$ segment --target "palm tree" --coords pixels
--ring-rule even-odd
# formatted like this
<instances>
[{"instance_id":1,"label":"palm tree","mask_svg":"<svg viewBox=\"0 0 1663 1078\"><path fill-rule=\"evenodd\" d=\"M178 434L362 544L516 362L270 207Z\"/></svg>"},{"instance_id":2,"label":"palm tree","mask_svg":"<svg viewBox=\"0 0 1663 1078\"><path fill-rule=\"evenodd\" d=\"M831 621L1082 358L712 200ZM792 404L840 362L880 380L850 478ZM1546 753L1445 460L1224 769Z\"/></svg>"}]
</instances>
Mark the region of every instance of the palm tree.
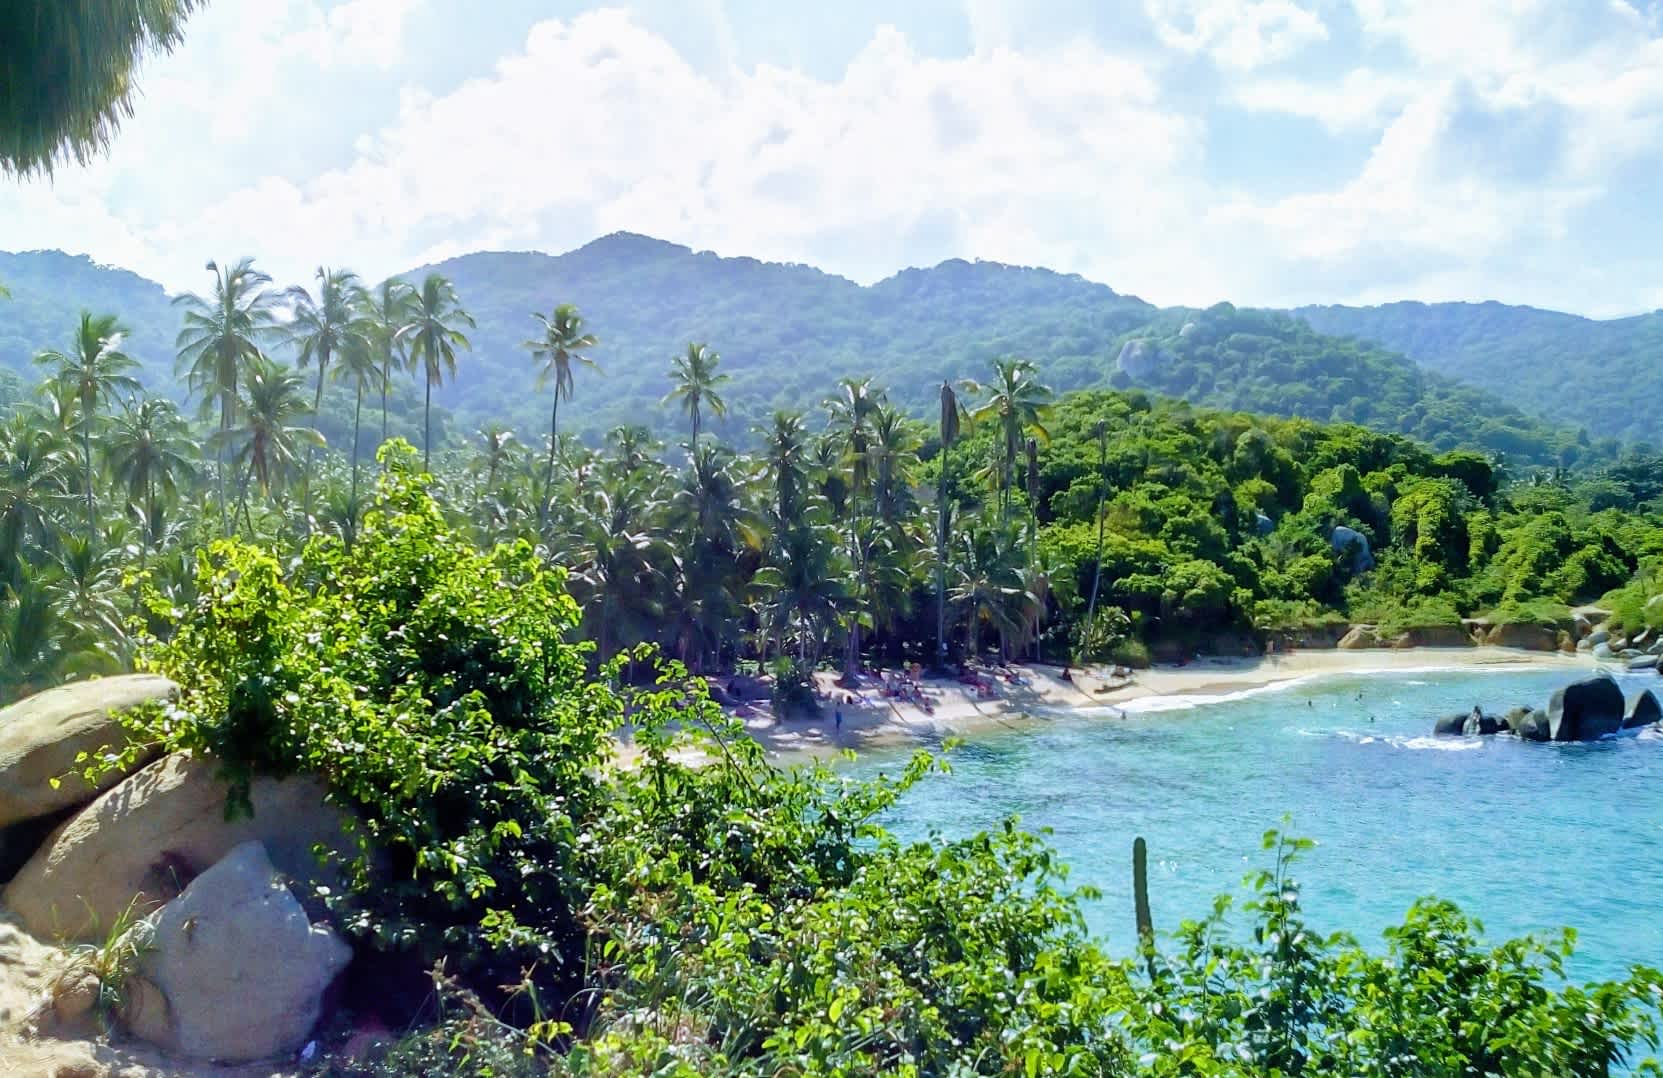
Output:
<instances>
[{"instance_id":1,"label":"palm tree","mask_svg":"<svg viewBox=\"0 0 1663 1078\"><path fill-rule=\"evenodd\" d=\"M54 539L53 520L58 506L67 499L69 487L67 476L71 468L58 437L30 411L17 411L0 424L0 570L5 584L18 585L27 566L25 554L50 548Z\"/></svg>"},{"instance_id":2,"label":"palm tree","mask_svg":"<svg viewBox=\"0 0 1663 1078\"><path fill-rule=\"evenodd\" d=\"M55 164L68 158L85 165L107 148L122 120L132 115L137 90L135 73L147 55L171 51L181 40L184 21L204 0L102 0L98 3L53 4L9 7L5 12L7 33L0 35L0 104L0 172L50 174Z\"/></svg>"},{"instance_id":3,"label":"palm tree","mask_svg":"<svg viewBox=\"0 0 1663 1078\"><path fill-rule=\"evenodd\" d=\"M377 344L381 330L368 311L366 294L361 292L361 300L367 305L359 311L358 332L349 335L346 347L339 354L334 376L337 381L350 380L354 390L354 401L351 460L351 474L348 502L355 512L358 501L362 406L366 390L379 387L385 399L386 388L384 380L386 372Z\"/></svg>"},{"instance_id":4,"label":"palm tree","mask_svg":"<svg viewBox=\"0 0 1663 1078\"><path fill-rule=\"evenodd\" d=\"M1097 524L1096 549L1093 577L1085 623L1089 632L1095 624L1096 611L1101 579L1105 521L1104 506L1107 490L1106 475L1107 423L1101 419L1094 424L1093 431L1098 440L1099 454L1097 481L1096 517Z\"/></svg>"},{"instance_id":5,"label":"palm tree","mask_svg":"<svg viewBox=\"0 0 1663 1078\"><path fill-rule=\"evenodd\" d=\"M964 608L966 623L966 658L975 656L979 628L985 621L999 631L1002 656L1007 657L1010 638L1023 632L1029 609L1034 600L1023 574L1019 539L1015 531L1005 522L986 521L962 534L953 564L954 582L950 597Z\"/></svg>"},{"instance_id":6,"label":"palm tree","mask_svg":"<svg viewBox=\"0 0 1663 1078\"><path fill-rule=\"evenodd\" d=\"M811 669L822 652L827 630L836 624L839 613L848 601L849 566L840 554L835 529L822 522L824 510L806 512L805 517L774 535L767 563L758 572L752 582L763 596L762 612L765 635L778 641L782 651L787 632L794 632L797 640L797 661Z\"/></svg>"},{"instance_id":7,"label":"palm tree","mask_svg":"<svg viewBox=\"0 0 1663 1078\"><path fill-rule=\"evenodd\" d=\"M321 438L312 427L296 425L295 421L308 416L302 380L295 370L262 357L249 364L244 377L243 424L227 434L234 464L244 473L239 493L239 505L252 531L252 521L248 519L247 496L249 483L257 483L262 494L270 496L294 470L301 459L301 448L321 444Z\"/></svg>"},{"instance_id":8,"label":"palm tree","mask_svg":"<svg viewBox=\"0 0 1663 1078\"><path fill-rule=\"evenodd\" d=\"M830 430L840 439L850 476L851 492L856 499L870 487L870 457L871 423L886 401L884 391L873 386L871 378L845 378L840 380L838 394L824 402L830 416Z\"/></svg>"},{"instance_id":9,"label":"palm tree","mask_svg":"<svg viewBox=\"0 0 1663 1078\"><path fill-rule=\"evenodd\" d=\"M492 422L475 433L478 450L476 467L485 473L484 484L488 492L496 489L498 475L511 457L515 448L516 438L513 431L500 423Z\"/></svg>"},{"instance_id":10,"label":"palm tree","mask_svg":"<svg viewBox=\"0 0 1663 1078\"><path fill-rule=\"evenodd\" d=\"M764 442L763 458L766 477L774 492L773 516L775 529L787 527L798 519L808 493L811 453L807 431L801 413L782 410L774 413L770 427L757 430Z\"/></svg>"},{"instance_id":11,"label":"palm tree","mask_svg":"<svg viewBox=\"0 0 1663 1078\"><path fill-rule=\"evenodd\" d=\"M736 599L741 560L761 547L761 532L746 502L744 481L731 449L707 443L699 448L671 498L671 527L680 569L676 582L678 656L696 670L702 670L707 652L719 660L723 643L734 636L730 630L737 620Z\"/></svg>"},{"instance_id":12,"label":"palm tree","mask_svg":"<svg viewBox=\"0 0 1663 1078\"><path fill-rule=\"evenodd\" d=\"M382 282L369 296L368 307L372 344L381 361L380 385L382 418L381 443L388 440L388 396L395 364L402 367L408 361L399 332L410 322L415 293L407 283L397 278L391 278Z\"/></svg>"},{"instance_id":13,"label":"palm tree","mask_svg":"<svg viewBox=\"0 0 1663 1078\"><path fill-rule=\"evenodd\" d=\"M68 352L46 351L36 356L36 362L50 370L50 378L76 401L82 445L84 494L86 517L86 538L90 541L96 528L92 434L100 404L115 398L118 393L135 394L140 390L139 382L127 373L139 365L120 349L126 330L113 314L97 315L84 311Z\"/></svg>"},{"instance_id":14,"label":"palm tree","mask_svg":"<svg viewBox=\"0 0 1663 1078\"><path fill-rule=\"evenodd\" d=\"M652 592L652 582L659 574L658 562L667 556L667 547L654 533L653 524L660 510L651 490L641 482L601 485L575 506L576 519L572 546L576 560L573 576L586 612L594 621L598 659L604 663L611 653L611 636L616 626L630 622L628 615L646 603Z\"/></svg>"},{"instance_id":15,"label":"palm tree","mask_svg":"<svg viewBox=\"0 0 1663 1078\"><path fill-rule=\"evenodd\" d=\"M598 345L597 338L584 331L582 316L573 304L561 304L548 316L533 314L543 329L540 337L525 342L523 346L531 352L533 362L538 365L537 384L539 391L552 379L554 386L549 447L542 497L539 506L539 521L544 522L552 493L553 471L558 440L558 409L562 398L570 400L574 389L573 364L577 363L596 368L595 362L584 353Z\"/></svg>"},{"instance_id":16,"label":"palm tree","mask_svg":"<svg viewBox=\"0 0 1663 1078\"><path fill-rule=\"evenodd\" d=\"M719 417L726 414L726 403L717 390L719 386L727 382L729 377L716 371L721 357L705 344L690 343L685 353L674 357L671 376L674 386L663 401L679 400L691 423L691 450L696 452L703 408L708 407L712 414Z\"/></svg>"},{"instance_id":17,"label":"palm tree","mask_svg":"<svg viewBox=\"0 0 1663 1078\"><path fill-rule=\"evenodd\" d=\"M442 384L446 374L455 375L457 348L467 349L472 346L459 327L475 327L474 319L461 307L452 283L437 273L429 273L413 299L408 322L398 331L398 339L406 343L412 362L422 369L425 385L424 412L424 471L431 471L431 397L433 388Z\"/></svg>"},{"instance_id":18,"label":"palm tree","mask_svg":"<svg viewBox=\"0 0 1663 1078\"><path fill-rule=\"evenodd\" d=\"M194 449L187 424L171 401L159 398L143 398L135 404L128 403L115 420L106 438L106 452L110 470L116 485L126 488L128 508L140 512L144 519L143 539L147 551L160 537L161 519L158 492L172 498L177 494L179 482L195 476Z\"/></svg>"},{"instance_id":19,"label":"palm tree","mask_svg":"<svg viewBox=\"0 0 1663 1078\"><path fill-rule=\"evenodd\" d=\"M260 345L273 331L273 295L264 287L271 278L253 268L252 259L244 257L225 270L211 260L205 267L216 276L210 299L187 293L174 301L184 308L181 330L176 341L179 369L185 374L190 391L201 394L203 414L209 414L217 401L219 408L219 447L223 454L228 447L245 366L261 355ZM222 455L218 468L219 506L223 531L228 531L225 479L226 462Z\"/></svg>"},{"instance_id":20,"label":"palm tree","mask_svg":"<svg viewBox=\"0 0 1663 1078\"><path fill-rule=\"evenodd\" d=\"M937 500L937 666L945 667L947 655L946 628L946 580L951 510L947 502L948 452L959 436L963 411L951 383L944 380L939 390L939 429L940 451Z\"/></svg>"},{"instance_id":21,"label":"palm tree","mask_svg":"<svg viewBox=\"0 0 1663 1078\"><path fill-rule=\"evenodd\" d=\"M361 366L372 367L370 337L374 327L364 311L367 294L357 275L349 270L330 270L321 266L314 271L319 290L316 299L302 286L293 286L286 293L293 305L293 319L287 330L288 340L297 346L297 362L301 371L315 361L317 372L311 423L316 431L322 395L331 359L357 353ZM311 476L313 447L308 447L303 471L302 492L302 519L309 521L311 513ZM356 473L356 441L354 447L354 477ZM361 407L362 385L360 381L359 402ZM355 419L354 438L358 434Z\"/></svg>"},{"instance_id":22,"label":"palm tree","mask_svg":"<svg viewBox=\"0 0 1663 1078\"><path fill-rule=\"evenodd\" d=\"M1030 361L1019 359L999 359L994 361L995 376L993 382L984 386L969 381L966 388L987 398L970 414L973 422L996 421L998 426L999 453L998 488L1001 492L1001 517L1008 519L1016 463L1022 451L1024 436L1030 433L1041 442L1048 442L1049 436L1041 421L1053 397L1052 390L1037 380L1037 368Z\"/></svg>"}]
</instances>

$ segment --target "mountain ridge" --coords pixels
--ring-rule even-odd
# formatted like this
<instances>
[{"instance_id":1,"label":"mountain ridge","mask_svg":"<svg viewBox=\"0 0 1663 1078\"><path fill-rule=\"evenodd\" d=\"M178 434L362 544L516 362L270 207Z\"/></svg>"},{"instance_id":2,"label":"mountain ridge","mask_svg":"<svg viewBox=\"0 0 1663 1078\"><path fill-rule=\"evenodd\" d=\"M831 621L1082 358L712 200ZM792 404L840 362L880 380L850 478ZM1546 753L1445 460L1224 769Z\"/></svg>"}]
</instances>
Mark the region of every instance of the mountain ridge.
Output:
<instances>
[{"instance_id":1,"label":"mountain ridge","mask_svg":"<svg viewBox=\"0 0 1663 1078\"><path fill-rule=\"evenodd\" d=\"M809 407L831 393L839 376L874 375L900 403L922 410L941 380L983 374L995 355L1028 355L1059 390L1127 383L1223 407L1272 405L1296 395L1305 403L1281 412L1324 418L1367 417L1400 433L1429 429L1425 414L1459 408L1538 417L1519 427L1582 426L1595 437L1658 441L1663 433L1663 385L1655 408L1633 408L1638 370L1619 376L1630 409L1615 421L1604 393L1568 393L1562 382L1599 383L1604 354L1616 355L1624 372L1646 353L1654 326L1663 344L1663 316L1643 315L1611 321L1497 303L1427 304L1409 300L1371 307L1310 306L1284 311L1314 333L1270 320L1256 323L1200 355L1174 344L1188 374L1129 379L1116 362L1128 339L1169 337L1206 312L1192 307L1161 308L1078 274L986 260L949 259L863 284L809 265L718 254L622 230L559 254L532 250L472 251L400 274L410 280L436 269L450 277L478 322L472 355L459 365L458 378L434 396L465 425L501 418L534 433L546 421L518 375L531 369L521 343L536 330L530 314L572 301L601 339L601 374L582 373L572 409L561 409L570 430L590 435L620 423L648 423L673 432L677 419L663 401L670 357L690 340L708 342L722 354L732 415L712 418L714 430L741 433L777 407ZM134 328L128 346L144 364L146 379L174 391L171 357L177 314L164 287L126 270L60 252L0 253L0 275L15 297L0 304L0 366L26 372L36 350L61 344L81 306L115 311ZM1536 347L1557 332L1576 342L1576 366L1558 379L1508 373L1520 348ZM1321 392L1292 394L1276 394L1277 378L1318 378ZM1397 400L1406 411L1394 421L1359 403L1373 398ZM1441 382L1411 376L1410 367L1445 377ZM1324 364L1362 364L1353 371L1328 370ZM1238 388L1231 380L1246 372L1254 379ZM1438 400L1419 407L1417 394Z\"/></svg>"}]
</instances>

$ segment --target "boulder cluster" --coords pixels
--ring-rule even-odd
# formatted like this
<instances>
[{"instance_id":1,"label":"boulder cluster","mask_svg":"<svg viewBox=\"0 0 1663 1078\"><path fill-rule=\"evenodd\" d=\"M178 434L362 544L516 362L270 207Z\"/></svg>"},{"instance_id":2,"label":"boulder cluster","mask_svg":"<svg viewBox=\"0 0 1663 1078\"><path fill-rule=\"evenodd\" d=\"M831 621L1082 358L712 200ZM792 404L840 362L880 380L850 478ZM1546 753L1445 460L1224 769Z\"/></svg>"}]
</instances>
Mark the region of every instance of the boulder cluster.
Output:
<instances>
[{"instance_id":1,"label":"boulder cluster","mask_svg":"<svg viewBox=\"0 0 1663 1078\"><path fill-rule=\"evenodd\" d=\"M1630 707L1620 687L1610 676L1602 674L1570 684L1554 692L1545 709L1518 706L1499 716L1476 707L1470 712L1446 716L1435 721L1433 734L1446 736L1483 735L1511 732L1523 740L1565 742L1594 741L1624 731L1632 731L1658 723L1663 717L1663 706L1651 689L1639 693Z\"/></svg>"},{"instance_id":2,"label":"boulder cluster","mask_svg":"<svg viewBox=\"0 0 1663 1078\"><path fill-rule=\"evenodd\" d=\"M141 704L166 704L176 687L164 678L132 674L54 688L0 710L0 903L16 922L39 939L70 945L123 943L120 949L137 957L106 992L88 991L86 972L67 971L52 1009L59 1022L74 1023L100 998L121 1000L115 1019L129 1033L175 1055L203 1061L240 1062L293 1052L304 1045L321 1017L326 992L352 959L351 948L329 928L312 922L294 889L318 883L322 870L315 848L346 849L348 820L324 802L322 786L304 778L253 781L253 815L227 819L227 788L214 761L182 753L148 760L140 753L129 773L109 772L89 786L76 757L115 751L126 743L118 713Z\"/></svg>"}]
</instances>

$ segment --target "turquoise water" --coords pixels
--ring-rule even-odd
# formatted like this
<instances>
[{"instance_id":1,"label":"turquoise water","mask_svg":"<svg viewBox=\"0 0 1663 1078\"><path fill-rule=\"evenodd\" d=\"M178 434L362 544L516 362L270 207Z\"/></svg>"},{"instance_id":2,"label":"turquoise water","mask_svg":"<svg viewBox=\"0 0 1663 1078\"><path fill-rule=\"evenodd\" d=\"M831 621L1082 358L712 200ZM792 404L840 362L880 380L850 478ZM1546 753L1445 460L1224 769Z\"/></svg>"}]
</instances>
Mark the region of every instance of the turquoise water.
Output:
<instances>
[{"instance_id":1,"label":"turquoise water","mask_svg":"<svg viewBox=\"0 0 1663 1078\"><path fill-rule=\"evenodd\" d=\"M1158 929L1206 914L1214 894L1240 890L1241 876L1266 864L1260 835L1291 815L1286 830L1318 841L1297 871L1310 923L1322 931L1345 930L1374 946L1417 896L1432 894L1455 901L1484 924L1489 939L1575 926L1580 943L1569 972L1578 981L1620 975L1634 962L1663 968L1663 736L1657 730L1588 745L1528 744L1509 737L1434 740L1429 733L1435 715L1482 706L1500 711L1520 702L1543 707L1550 692L1578 675L1573 671L1400 672L1323 678L1268 691L1117 718L1104 711L1036 714L952 752L953 774L931 777L910 792L887 823L904 836L921 837L933 828L951 837L991 827L1013 813L1030 829L1045 828L1073 868L1069 883L1095 885L1104 895L1085 910L1092 928L1116 954L1126 952L1133 935L1130 846L1139 833L1149 841L1151 904ZM893 770L901 756L865 755L852 766L857 773ZM1629 697L1660 681L1649 674L1619 679Z\"/></svg>"}]
</instances>

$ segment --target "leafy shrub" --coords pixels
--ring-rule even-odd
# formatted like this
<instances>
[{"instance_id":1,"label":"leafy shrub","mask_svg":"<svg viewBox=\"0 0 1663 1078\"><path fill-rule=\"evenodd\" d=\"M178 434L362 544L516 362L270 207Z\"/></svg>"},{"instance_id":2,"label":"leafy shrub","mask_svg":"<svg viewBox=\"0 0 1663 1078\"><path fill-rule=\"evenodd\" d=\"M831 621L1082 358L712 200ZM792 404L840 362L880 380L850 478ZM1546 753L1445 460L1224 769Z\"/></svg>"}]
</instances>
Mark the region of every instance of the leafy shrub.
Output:
<instances>
[{"instance_id":1,"label":"leafy shrub","mask_svg":"<svg viewBox=\"0 0 1663 1078\"><path fill-rule=\"evenodd\" d=\"M770 695L775 714L782 717L811 716L819 712L812 667L796 659L781 657L769 665L772 678Z\"/></svg>"}]
</instances>

